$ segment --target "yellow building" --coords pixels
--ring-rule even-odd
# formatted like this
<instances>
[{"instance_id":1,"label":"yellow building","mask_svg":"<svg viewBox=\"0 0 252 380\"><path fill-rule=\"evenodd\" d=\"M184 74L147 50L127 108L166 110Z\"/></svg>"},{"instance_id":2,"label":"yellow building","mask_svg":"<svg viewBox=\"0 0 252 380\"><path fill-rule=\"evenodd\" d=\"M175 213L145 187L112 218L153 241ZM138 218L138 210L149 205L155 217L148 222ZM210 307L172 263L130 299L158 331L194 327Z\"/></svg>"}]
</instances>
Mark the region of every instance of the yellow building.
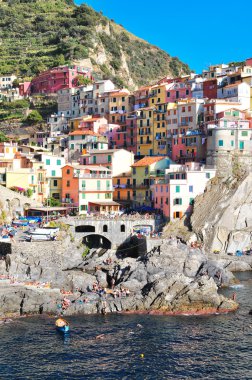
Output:
<instances>
[{"instance_id":1,"label":"yellow building","mask_svg":"<svg viewBox=\"0 0 252 380\"><path fill-rule=\"evenodd\" d=\"M163 103L156 106L156 110L154 112L154 116L153 121L154 125L153 129L154 139L154 143L153 154L156 155L167 155L167 123L166 119L167 105L166 103Z\"/></svg>"},{"instance_id":2,"label":"yellow building","mask_svg":"<svg viewBox=\"0 0 252 380\"><path fill-rule=\"evenodd\" d=\"M6 187L11 189L12 188L21 193L28 193L26 192L32 190L31 197L31 199L37 200L38 196L38 194L37 173L35 169L29 168L20 168L15 170L15 169L6 168Z\"/></svg>"},{"instance_id":3,"label":"yellow building","mask_svg":"<svg viewBox=\"0 0 252 380\"><path fill-rule=\"evenodd\" d=\"M113 177L113 190L114 188L113 196L113 200L121 204L122 206L127 207L131 207L132 197L133 192L132 187L132 182L131 171L128 172L119 174Z\"/></svg>"},{"instance_id":4,"label":"yellow building","mask_svg":"<svg viewBox=\"0 0 252 380\"><path fill-rule=\"evenodd\" d=\"M111 124L118 124L122 125L126 124L126 114L127 114L133 110L133 97L130 92L126 89L121 89L123 90L116 91L112 91L110 92L109 101L109 107L108 122Z\"/></svg>"},{"instance_id":5,"label":"yellow building","mask_svg":"<svg viewBox=\"0 0 252 380\"><path fill-rule=\"evenodd\" d=\"M165 157L156 157L145 157L132 165L132 175L133 197L133 207L146 206L153 206L152 194L151 187L154 183L156 177L163 173L165 169L169 167L170 162L169 158Z\"/></svg>"},{"instance_id":6,"label":"yellow building","mask_svg":"<svg viewBox=\"0 0 252 380\"><path fill-rule=\"evenodd\" d=\"M137 117L137 155L144 156L150 156L154 155L154 112L155 108L153 107L148 107L144 108L138 109L136 113Z\"/></svg>"},{"instance_id":7,"label":"yellow building","mask_svg":"<svg viewBox=\"0 0 252 380\"><path fill-rule=\"evenodd\" d=\"M161 85L156 85L151 87L151 89L149 93L149 106L154 106L158 104L162 104L166 102L166 92L167 84L159 84Z\"/></svg>"}]
</instances>

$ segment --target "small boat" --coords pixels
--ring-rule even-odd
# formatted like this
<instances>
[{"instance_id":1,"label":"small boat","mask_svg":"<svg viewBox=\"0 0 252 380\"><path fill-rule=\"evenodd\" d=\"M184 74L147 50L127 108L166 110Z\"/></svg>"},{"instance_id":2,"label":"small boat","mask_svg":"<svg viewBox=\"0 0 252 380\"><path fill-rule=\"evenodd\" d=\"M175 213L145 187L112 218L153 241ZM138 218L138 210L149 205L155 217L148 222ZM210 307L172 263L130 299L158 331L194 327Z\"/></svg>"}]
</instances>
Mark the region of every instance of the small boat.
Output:
<instances>
[{"instance_id":1,"label":"small boat","mask_svg":"<svg viewBox=\"0 0 252 380\"><path fill-rule=\"evenodd\" d=\"M69 324L65 319L61 318L60 318L56 320L55 324L57 331L64 333L65 333L69 332L70 328Z\"/></svg>"}]
</instances>

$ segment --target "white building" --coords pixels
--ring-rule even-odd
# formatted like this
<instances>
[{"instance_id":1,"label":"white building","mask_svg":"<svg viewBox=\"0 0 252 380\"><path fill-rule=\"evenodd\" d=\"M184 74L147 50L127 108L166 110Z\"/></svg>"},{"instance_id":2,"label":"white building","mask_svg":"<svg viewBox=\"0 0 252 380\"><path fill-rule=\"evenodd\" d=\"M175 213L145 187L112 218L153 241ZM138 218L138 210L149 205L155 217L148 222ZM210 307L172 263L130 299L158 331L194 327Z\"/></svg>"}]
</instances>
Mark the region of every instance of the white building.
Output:
<instances>
[{"instance_id":1,"label":"white building","mask_svg":"<svg viewBox=\"0 0 252 380\"><path fill-rule=\"evenodd\" d=\"M15 75L11 74L10 75L0 76L0 88L3 89L7 89L12 88L13 81L18 78Z\"/></svg>"}]
</instances>

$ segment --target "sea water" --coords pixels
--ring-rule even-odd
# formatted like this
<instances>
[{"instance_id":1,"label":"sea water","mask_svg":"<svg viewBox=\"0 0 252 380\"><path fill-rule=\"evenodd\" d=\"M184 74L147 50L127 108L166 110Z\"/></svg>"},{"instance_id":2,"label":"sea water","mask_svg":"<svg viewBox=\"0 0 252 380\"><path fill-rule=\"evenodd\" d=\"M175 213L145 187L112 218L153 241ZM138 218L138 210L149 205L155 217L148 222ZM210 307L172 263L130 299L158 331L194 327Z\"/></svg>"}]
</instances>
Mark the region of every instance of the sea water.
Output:
<instances>
[{"instance_id":1,"label":"sea water","mask_svg":"<svg viewBox=\"0 0 252 380\"><path fill-rule=\"evenodd\" d=\"M0 379L33 379L170 379L174 380L179 379L252 379L252 317L248 314L252 306L252 273L239 275L243 286L235 289L240 308L237 312L223 315L203 316L185 316L171 317L167 316L125 315L86 316L67 318L70 323L71 329L70 334L64 336L56 331L54 325L54 319L45 316L26 318L22 318L0 326ZM234 293L234 289L230 288L223 291L229 298Z\"/></svg>"}]
</instances>

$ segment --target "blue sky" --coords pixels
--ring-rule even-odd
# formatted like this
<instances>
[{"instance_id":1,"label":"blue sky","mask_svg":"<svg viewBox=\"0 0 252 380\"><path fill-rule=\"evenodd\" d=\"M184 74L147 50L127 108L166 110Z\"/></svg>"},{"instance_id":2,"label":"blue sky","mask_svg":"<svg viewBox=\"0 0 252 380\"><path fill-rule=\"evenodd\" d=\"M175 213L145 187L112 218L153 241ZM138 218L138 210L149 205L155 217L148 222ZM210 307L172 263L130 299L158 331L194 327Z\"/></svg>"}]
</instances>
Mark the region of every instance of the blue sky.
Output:
<instances>
[{"instance_id":1,"label":"blue sky","mask_svg":"<svg viewBox=\"0 0 252 380\"><path fill-rule=\"evenodd\" d=\"M104 15L123 25L127 30L166 51L173 56L177 56L194 70L199 73L210 64L223 63L243 60L252 56L251 42L252 38L252 30L250 18L252 10L252 0L245 0L240 3L233 0L222 2L218 0L207 1L195 0L158 0L154 1L146 0L75 0L76 4L86 3L98 11L102 11Z\"/></svg>"}]
</instances>

